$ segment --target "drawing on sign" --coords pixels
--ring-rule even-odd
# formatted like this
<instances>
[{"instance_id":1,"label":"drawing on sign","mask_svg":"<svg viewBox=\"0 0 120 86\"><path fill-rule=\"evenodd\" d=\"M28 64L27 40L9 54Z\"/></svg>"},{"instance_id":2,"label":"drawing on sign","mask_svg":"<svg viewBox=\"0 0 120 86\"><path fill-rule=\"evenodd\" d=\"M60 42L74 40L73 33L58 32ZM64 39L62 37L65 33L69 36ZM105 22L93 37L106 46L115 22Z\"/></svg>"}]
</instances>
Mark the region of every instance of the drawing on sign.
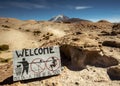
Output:
<instances>
[{"instance_id":1,"label":"drawing on sign","mask_svg":"<svg viewBox=\"0 0 120 86\"><path fill-rule=\"evenodd\" d=\"M25 71L27 75L28 73L29 67L29 63L27 62L25 58L23 58L21 62L17 62L20 63L21 63L23 68L22 71L22 76ZM17 65L18 68L22 66L21 65ZM20 71L21 67L19 70L19 74L21 70Z\"/></svg>"},{"instance_id":2,"label":"drawing on sign","mask_svg":"<svg viewBox=\"0 0 120 86\"><path fill-rule=\"evenodd\" d=\"M44 59L38 58L34 59L30 64L32 64L30 66L33 72L38 73L40 73L44 71L45 70L45 66L48 70L53 71L59 68L60 66L60 60L56 57L51 57L47 59L47 61L42 60Z\"/></svg>"},{"instance_id":3,"label":"drawing on sign","mask_svg":"<svg viewBox=\"0 0 120 86\"><path fill-rule=\"evenodd\" d=\"M60 60L56 57L51 57L49 58L48 58L46 62L46 66L48 69L49 70L54 72L56 70L60 67Z\"/></svg>"},{"instance_id":4,"label":"drawing on sign","mask_svg":"<svg viewBox=\"0 0 120 86\"><path fill-rule=\"evenodd\" d=\"M21 65L17 65L15 71L16 71L16 75L19 76L20 76L22 72L22 68Z\"/></svg>"},{"instance_id":5,"label":"drawing on sign","mask_svg":"<svg viewBox=\"0 0 120 86\"><path fill-rule=\"evenodd\" d=\"M43 59L39 58L35 58L37 59L32 59L34 60L30 63L31 65L30 66L32 71L36 73L40 73L44 71L45 67L43 61L44 63Z\"/></svg>"}]
</instances>

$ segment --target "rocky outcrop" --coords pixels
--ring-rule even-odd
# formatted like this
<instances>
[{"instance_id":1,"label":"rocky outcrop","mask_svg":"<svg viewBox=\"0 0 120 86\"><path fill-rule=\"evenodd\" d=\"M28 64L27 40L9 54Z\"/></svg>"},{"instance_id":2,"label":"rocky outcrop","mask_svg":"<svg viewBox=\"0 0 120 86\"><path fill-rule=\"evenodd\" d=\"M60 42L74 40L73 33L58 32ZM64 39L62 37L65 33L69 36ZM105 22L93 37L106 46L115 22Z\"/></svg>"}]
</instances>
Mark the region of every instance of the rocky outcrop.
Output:
<instances>
[{"instance_id":1,"label":"rocky outcrop","mask_svg":"<svg viewBox=\"0 0 120 86\"><path fill-rule=\"evenodd\" d=\"M73 69L77 70L82 69L86 67L86 65L90 65L98 67L108 67L116 65L118 65L118 60L111 56L105 55L98 43L94 40L92 40L89 38L87 38L87 35L83 35L83 33L81 37L80 35L78 36L82 38L78 38L78 40L71 40L75 37L73 35L72 38L69 34L69 38L67 37L62 38L52 41L49 42L44 44L43 46L48 46L59 45L60 47L61 53L64 54L64 57L61 58L64 58L71 59L68 61L72 61L71 62L70 66L71 65ZM86 36L86 38L82 37L85 36Z\"/></svg>"},{"instance_id":2,"label":"rocky outcrop","mask_svg":"<svg viewBox=\"0 0 120 86\"><path fill-rule=\"evenodd\" d=\"M114 30L118 32L120 32L120 23L116 24L114 24L112 28Z\"/></svg>"},{"instance_id":3,"label":"rocky outcrop","mask_svg":"<svg viewBox=\"0 0 120 86\"><path fill-rule=\"evenodd\" d=\"M120 42L116 41L105 41L101 44L104 46L112 47L119 48L120 48Z\"/></svg>"},{"instance_id":4,"label":"rocky outcrop","mask_svg":"<svg viewBox=\"0 0 120 86\"><path fill-rule=\"evenodd\" d=\"M117 35L120 34L120 23L116 24L115 23L112 27L112 33L116 35L117 33Z\"/></svg>"},{"instance_id":5,"label":"rocky outcrop","mask_svg":"<svg viewBox=\"0 0 120 86\"><path fill-rule=\"evenodd\" d=\"M86 65L90 65L98 67L108 67L116 65L118 65L118 63L117 59L116 59L113 57L108 56L103 54L101 50L97 49L99 50L95 49L91 50L87 49L81 49L81 48L68 45L65 45L61 46L61 52L63 52L66 56L66 57L71 59L71 66L72 64L73 68L78 69L82 69L86 67Z\"/></svg>"},{"instance_id":6,"label":"rocky outcrop","mask_svg":"<svg viewBox=\"0 0 120 86\"><path fill-rule=\"evenodd\" d=\"M99 36L117 36L119 34L115 31L108 32L106 31L101 31L101 35L100 33Z\"/></svg>"},{"instance_id":7,"label":"rocky outcrop","mask_svg":"<svg viewBox=\"0 0 120 86\"><path fill-rule=\"evenodd\" d=\"M83 52L81 48L76 48L75 46L65 45L61 45L60 49L63 54L64 54L66 58L70 59L71 63L70 61L72 69L77 70L85 68L86 65L84 63L86 57L85 52Z\"/></svg>"},{"instance_id":8,"label":"rocky outcrop","mask_svg":"<svg viewBox=\"0 0 120 86\"><path fill-rule=\"evenodd\" d=\"M88 65L92 65L98 67L107 67L115 65L118 65L118 61L113 57L108 56L103 54L102 51L97 51L93 50L95 51L88 51L88 53L86 55L85 63Z\"/></svg>"},{"instance_id":9,"label":"rocky outcrop","mask_svg":"<svg viewBox=\"0 0 120 86\"><path fill-rule=\"evenodd\" d=\"M120 65L112 67L111 67L107 69L107 72L109 76L112 80L120 80Z\"/></svg>"}]
</instances>

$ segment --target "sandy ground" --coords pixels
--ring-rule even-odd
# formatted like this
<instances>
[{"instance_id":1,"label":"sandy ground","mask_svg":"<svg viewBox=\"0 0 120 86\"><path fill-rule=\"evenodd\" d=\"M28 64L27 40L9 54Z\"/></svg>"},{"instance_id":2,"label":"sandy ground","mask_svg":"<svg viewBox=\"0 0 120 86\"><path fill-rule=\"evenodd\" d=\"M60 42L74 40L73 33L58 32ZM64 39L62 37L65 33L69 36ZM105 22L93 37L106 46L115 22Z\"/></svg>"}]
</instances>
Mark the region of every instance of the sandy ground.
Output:
<instances>
[{"instance_id":1,"label":"sandy ground","mask_svg":"<svg viewBox=\"0 0 120 86\"><path fill-rule=\"evenodd\" d=\"M5 51L1 51L0 56L0 58L11 58L11 62L13 57L12 52L15 50L20 50L24 48L34 48L39 47L43 45L46 45L51 42L55 43L58 38L58 41L61 37L66 43L68 43L74 40L77 45L77 43L80 45L84 45L85 43L91 45L97 45L101 43L106 40L112 40L110 41L116 40L114 41L120 42L120 39L119 34L116 36L110 36L106 35L106 36L101 35L103 30L104 31L111 32L113 24L105 21L104 22L90 23L85 22L79 23L68 24L64 23L59 23L49 22L45 21L39 22L33 20L23 21L15 19L7 18L0 18L0 45L5 44L9 45L9 50ZM111 80L108 74L107 73L107 67L104 68L87 65L88 66L84 69L80 70L77 71L70 68L72 66L69 62L68 60L64 63L68 63L69 64L67 65L62 65L62 72L60 75L56 76L49 77L36 79L28 80L29 81L13 82L12 79L12 73L13 67L12 63L0 63L0 86L120 86L120 80ZM118 60L120 63L120 48L116 48L103 46L102 47L103 50L106 55L111 56ZM34 33L34 31L40 31L40 33ZM4 27L4 25L8 25L10 27ZM82 32L80 33L77 32ZM52 34L51 36L49 35ZM75 38L80 38L78 39Z\"/></svg>"}]
</instances>

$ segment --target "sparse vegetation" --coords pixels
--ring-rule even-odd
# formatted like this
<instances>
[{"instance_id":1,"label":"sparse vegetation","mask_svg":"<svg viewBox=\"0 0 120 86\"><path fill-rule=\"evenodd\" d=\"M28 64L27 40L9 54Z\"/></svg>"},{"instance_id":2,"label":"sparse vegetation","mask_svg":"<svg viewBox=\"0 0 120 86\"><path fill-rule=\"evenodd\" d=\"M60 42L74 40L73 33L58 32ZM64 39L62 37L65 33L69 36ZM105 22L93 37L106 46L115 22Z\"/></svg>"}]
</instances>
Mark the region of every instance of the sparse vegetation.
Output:
<instances>
[{"instance_id":1,"label":"sparse vegetation","mask_svg":"<svg viewBox=\"0 0 120 86\"><path fill-rule=\"evenodd\" d=\"M21 30L23 28L20 27L17 29Z\"/></svg>"},{"instance_id":2,"label":"sparse vegetation","mask_svg":"<svg viewBox=\"0 0 120 86\"><path fill-rule=\"evenodd\" d=\"M80 40L78 39L80 38L74 38L71 40L76 41Z\"/></svg>"},{"instance_id":3,"label":"sparse vegetation","mask_svg":"<svg viewBox=\"0 0 120 86\"><path fill-rule=\"evenodd\" d=\"M109 34L108 32L103 30L104 31L100 31L102 32L100 33Z\"/></svg>"},{"instance_id":4,"label":"sparse vegetation","mask_svg":"<svg viewBox=\"0 0 120 86\"><path fill-rule=\"evenodd\" d=\"M43 39L47 40L51 37L48 36L45 36Z\"/></svg>"},{"instance_id":5,"label":"sparse vegetation","mask_svg":"<svg viewBox=\"0 0 120 86\"><path fill-rule=\"evenodd\" d=\"M0 51L4 51L9 49L9 45L3 44L4 45L0 45Z\"/></svg>"},{"instance_id":6,"label":"sparse vegetation","mask_svg":"<svg viewBox=\"0 0 120 86\"><path fill-rule=\"evenodd\" d=\"M42 32L40 31L36 30L38 31L33 31L34 35L38 35Z\"/></svg>"},{"instance_id":7,"label":"sparse vegetation","mask_svg":"<svg viewBox=\"0 0 120 86\"><path fill-rule=\"evenodd\" d=\"M53 36L53 33L50 33L50 36Z\"/></svg>"},{"instance_id":8,"label":"sparse vegetation","mask_svg":"<svg viewBox=\"0 0 120 86\"><path fill-rule=\"evenodd\" d=\"M6 28L10 28L10 26L6 25L2 25L2 27Z\"/></svg>"},{"instance_id":9,"label":"sparse vegetation","mask_svg":"<svg viewBox=\"0 0 120 86\"><path fill-rule=\"evenodd\" d=\"M9 20L4 21L7 23L8 21Z\"/></svg>"},{"instance_id":10,"label":"sparse vegetation","mask_svg":"<svg viewBox=\"0 0 120 86\"><path fill-rule=\"evenodd\" d=\"M31 31L28 29L24 31L29 32Z\"/></svg>"},{"instance_id":11,"label":"sparse vegetation","mask_svg":"<svg viewBox=\"0 0 120 86\"><path fill-rule=\"evenodd\" d=\"M44 33L43 37L47 36L45 35Z\"/></svg>"},{"instance_id":12,"label":"sparse vegetation","mask_svg":"<svg viewBox=\"0 0 120 86\"><path fill-rule=\"evenodd\" d=\"M3 59L5 58L0 58L0 62L2 63L6 63L10 61L12 59L8 58Z\"/></svg>"},{"instance_id":13,"label":"sparse vegetation","mask_svg":"<svg viewBox=\"0 0 120 86\"><path fill-rule=\"evenodd\" d=\"M112 31L111 34L112 36L116 36L118 33L116 31Z\"/></svg>"},{"instance_id":14,"label":"sparse vegetation","mask_svg":"<svg viewBox=\"0 0 120 86\"><path fill-rule=\"evenodd\" d=\"M99 36L116 36L118 33L115 31L108 32L106 31L101 31L102 34Z\"/></svg>"},{"instance_id":15,"label":"sparse vegetation","mask_svg":"<svg viewBox=\"0 0 120 86\"><path fill-rule=\"evenodd\" d=\"M101 33L102 36L107 36L111 35L110 32L105 31L101 31L102 35Z\"/></svg>"},{"instance_id":16,"label":"sparse vegetation","mask_svg":"<svg viewBox=\"0 0 120 86\"><path fill-rule=\"evenodd\" d=\"M43 35L43 39L45 40L47 40L51 37L49 36L53 36L53 33L46 32L48 33L44 34Z\"/></svg>"},{"instance_id":17,"label":"sparse vegetation","mask_svg":"<svg viewBox=\"0 0 120 86\"><path fill-rule=\"evenodd\" d=\"M83 33L80 32L75 32L75 35L79 35Z\"/></svg>"},{"instance_id":18,"label":"sparse vegetation","mask_svg":"<svg viewBox=\"0 0 120 86\"><path fill-rule=\"evenodd\" d=\"M46 35L49 35L50 33L48 31Z\"/></svg>"}]
</instances>

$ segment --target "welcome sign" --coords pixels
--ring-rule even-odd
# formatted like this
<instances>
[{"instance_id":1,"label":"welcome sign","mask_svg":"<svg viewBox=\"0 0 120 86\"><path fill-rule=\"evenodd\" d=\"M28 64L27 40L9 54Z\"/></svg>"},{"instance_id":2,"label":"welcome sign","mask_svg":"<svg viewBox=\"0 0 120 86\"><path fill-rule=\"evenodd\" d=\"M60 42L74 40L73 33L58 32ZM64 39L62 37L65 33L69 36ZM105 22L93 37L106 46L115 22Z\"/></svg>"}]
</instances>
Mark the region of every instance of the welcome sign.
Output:
<instances>
[{"instance_id":1,"label":"welcome sign","mask_svg":"<svg viewBox=\"0 0 120 86\"><path fill-rule=\"evenodd\" d=\"M13 79L14 81L23 80L35 78L43 77L47 76L56 75L61 73L61 62L60 55L59 46L53 46L51 47L41 48L29 49L17 50L13 52L13 67L14 65L13 72Z\"/></svg>"}]
</instances>

